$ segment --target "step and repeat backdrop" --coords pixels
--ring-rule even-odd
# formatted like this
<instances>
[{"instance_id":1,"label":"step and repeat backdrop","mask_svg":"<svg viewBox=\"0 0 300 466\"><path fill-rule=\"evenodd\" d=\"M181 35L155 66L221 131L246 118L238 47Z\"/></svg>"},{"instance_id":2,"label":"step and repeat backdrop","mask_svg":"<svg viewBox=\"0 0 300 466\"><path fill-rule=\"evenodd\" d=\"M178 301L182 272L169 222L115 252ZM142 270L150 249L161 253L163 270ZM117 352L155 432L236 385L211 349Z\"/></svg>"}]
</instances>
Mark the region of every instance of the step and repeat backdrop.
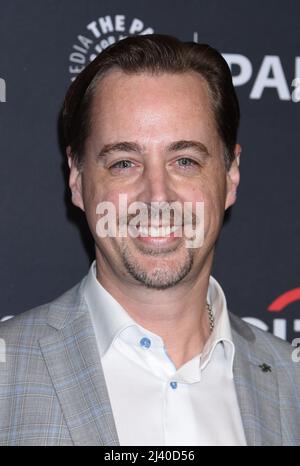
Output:
<instances>
[{"instance_id":1,"label":"step and repeat backdrop","mask_svg":"<svg viewBox=\"0 0 300 466\"><path fill-rule=\"evenodd\" d=\"M174 35L183 40L208 43L220 51L229 64L240 101L242 115L239 138L242 147L240 184L237 202L228 214L217 246L213 274L222 285L231 311L263 328L289 341L300 335L300 215L300 155L299 151L300 115L300 1L294 1L182 0L0 0L0 209L1 215L0 238L0 319L4 319L51 300L78 282L87 272L94 255L93 244L83 217L71 204L66 182L67 168L60 142L58 116L65 93L71 81L100 52L110 44L132 34L161 33Z\"/></svg>"}]
</instances>

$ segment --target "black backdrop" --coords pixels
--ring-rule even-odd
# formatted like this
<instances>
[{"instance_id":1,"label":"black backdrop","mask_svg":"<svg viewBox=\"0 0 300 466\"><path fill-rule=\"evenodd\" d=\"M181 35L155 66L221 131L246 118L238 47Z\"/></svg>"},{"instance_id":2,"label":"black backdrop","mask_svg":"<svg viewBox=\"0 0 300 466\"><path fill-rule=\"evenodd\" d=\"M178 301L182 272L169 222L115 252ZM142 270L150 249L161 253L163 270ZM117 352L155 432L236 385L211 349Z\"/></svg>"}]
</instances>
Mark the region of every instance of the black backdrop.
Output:
<instances>
[{"instance_id":1,"label":"black backdrop","mask_svg":"<svg viewBox=\"0 0 300 466\"><path fill-rule=\"evenodd\" d=\"M300 283L298 265L300 257L299 238L300 228L299 207L300 186L299 129L299 82L293 80L300 77L300 1L176 0L42 0L0 0L0 210L1 214L0 247L1 318L16 314L52 299L79 281L87 272L92 252L83 220L70 204L65 178L66 168L58 140L57 117L66 90L72 77L102 48L112 41L132 33L155 32L171 34L183 39L209 43L222 53L230 64L241 106L242 116L239 140L243 149L241 160L241 184L238 191L238 201L228 217L218 244L213 274L223 286L230 310L282 337L290 340L300 333Z\"/></svg>"}]
</instances>

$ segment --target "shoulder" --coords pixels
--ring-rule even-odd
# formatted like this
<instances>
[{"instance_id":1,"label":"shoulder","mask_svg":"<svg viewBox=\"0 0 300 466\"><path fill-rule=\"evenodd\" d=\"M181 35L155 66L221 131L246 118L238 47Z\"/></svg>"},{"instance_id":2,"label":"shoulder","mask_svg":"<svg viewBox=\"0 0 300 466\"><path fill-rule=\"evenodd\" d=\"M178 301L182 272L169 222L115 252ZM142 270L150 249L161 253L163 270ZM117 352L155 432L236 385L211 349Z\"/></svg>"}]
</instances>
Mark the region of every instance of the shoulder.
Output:
<instances>
[{"instance_id":1,"label":"shoulder","mask_svg":"<svg viewBox=\"0 0 300 466\"><path fill-rule=\"evenodd\" d=\"M82 292L83 280L53 300L19 314L3 322L0 322L0 338L4 341L6 345L11 345L16 348L21 344L29 345L33 346L38 343L39 339L47 335L51 326L58 326L70 316L72 309L74 316L80 305L83 299Z\"/></svg>"},{"instance_id":2,"label":"shoulder","mask_svg":"<svg viewBox=\"0 0 300 466\"><path fill-rule=\"evenodd\" d=\"M233 313L229 312L230 323L232 328L241 335L250 341L254 339L264 345L270 346L270 345L278 347L284 350L290 347L290 343L274 335L267 331L263 330L259 328L254 325L247 322L240 317Z\"/></svg>"},{"instance_id":3,"label":"shoulder","mask_svg":"<svg viewBox=\"0 0 300 466\"><path fill-rule=\"evenodd\" d=\"M249 353L249 358L256 362L263 357L272 358L273 361L278 368L286 368L288 367L295 371L300 377L300 361L297 365L296 354L299 350L289 342L277 337L270 333L262 330L251 324L246 322L239 317L229 312L233 338L238 346L239 351L244 351Z\"/></svg>"}]
</instances>

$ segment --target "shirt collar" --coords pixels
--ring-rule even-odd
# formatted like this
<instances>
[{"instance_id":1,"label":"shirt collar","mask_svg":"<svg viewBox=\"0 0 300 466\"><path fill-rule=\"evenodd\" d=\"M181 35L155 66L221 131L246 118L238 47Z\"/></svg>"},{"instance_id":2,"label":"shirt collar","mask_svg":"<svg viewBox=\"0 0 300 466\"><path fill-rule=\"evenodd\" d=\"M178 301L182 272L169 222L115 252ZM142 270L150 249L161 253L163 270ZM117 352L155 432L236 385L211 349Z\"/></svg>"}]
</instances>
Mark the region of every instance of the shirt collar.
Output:
<instances>
[{"instance_id":1,"label":"shirt collar","mask_svg":"<svg viewBox=\"0 0 300 466\"><path fill-rule=\"evenodd\" d=\"M85 285L84 294L93 323L100 352L100 356L103 357L115 338L126 328L137 325L125 310L101 284L97 279L96 274L96 261L94 261L90 268Z\"/></svg>"},{"instance_id":2,"label":"shirt collar","mask_svg":"<svg viewBox=\"0 0 300 466\"><path fill-rule=\"evenodd\" d=\"M213 354L216 345L220 343L223 345L224 349L225 358L228 364L229 373L231 378L233 378L233 363L235 351L235 346L233 342L229 317L226 298L220 285L214 277L210 276L209 280L209 284L207 297L207 301L211 306L214 313L215 323L214 329L204 346L201 356L201 368L204 369L209 362Z\"/></svg>"},{"instance_id":3,"label":"shirt collar","mask_svg":"<svg viewBox=\"0 0 300 466\"><path fill-rule=\"evenodd\" d=\"M152 347L164 347L162 338L143 328L132 319L126 311L101 284L97 279L96 274L96 260L91 265L85 285L84 293L95 331L101 358L105 355L115 339L122 334L122 339L128 343L135 344L139 337L150 336ZM207 298L208 303L211 305L214 313L215 321L214 329L207 341L200 356L200 360L199 364L201 370L205 369L212 357L214 350L218 344L222 344L224 348L224 353L230 377L233 378L233 362L235 349L232 337L225 295L217 280L210 276Z\"/></svg>"}]
</instances>

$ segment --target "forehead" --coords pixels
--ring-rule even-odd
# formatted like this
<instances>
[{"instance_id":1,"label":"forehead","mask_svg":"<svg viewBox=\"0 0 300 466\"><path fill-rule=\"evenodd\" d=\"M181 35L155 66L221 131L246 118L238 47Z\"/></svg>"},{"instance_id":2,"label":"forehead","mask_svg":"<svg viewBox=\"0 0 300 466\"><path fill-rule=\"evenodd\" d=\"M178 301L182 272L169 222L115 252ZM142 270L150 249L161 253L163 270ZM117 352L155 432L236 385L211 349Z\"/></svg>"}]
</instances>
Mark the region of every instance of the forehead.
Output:
<instances>
[{"instance_id":1,"label":"forehead","mask_svg":"<svg viewBox=\"0 0 300 466\"><path fill-rule=\"evenodd\" d=\"M151 73L127 74L120 70L112 70L98 81L94 93L91 108L91 123L92 129L96 129L99 134L105 135L113 133L115 137L133 137L142 132L150 137L157 137L158 131L162 136L171 133L175 133L182 138L195 137L195 131L206 133L216 132L214 117L212 110L211 99L208 82L197 72L149 74Z\"/></svg>"},{"instance_id":2,"label":"forehead","mask_svg":"<svg viewBox=\"0 0 300 466\"><path fill-rule=\"evenodd\" d=\"M147 97L151 98L154 97L173 100L180 98L196 100L197 104L202 103L202 105L210 105L209 86L206 80L198 73L193 71L178 73L158 73L152 74L147 72L133 73L126 73L119 69L113 69L100 78L96 85L93 98L93 103L98 104L108 99L113 99L115 103L117 99L138 100L134 97L138 97L139 101L143 96L143 101L147 101Z\"/></svg>"}]
</instances>

